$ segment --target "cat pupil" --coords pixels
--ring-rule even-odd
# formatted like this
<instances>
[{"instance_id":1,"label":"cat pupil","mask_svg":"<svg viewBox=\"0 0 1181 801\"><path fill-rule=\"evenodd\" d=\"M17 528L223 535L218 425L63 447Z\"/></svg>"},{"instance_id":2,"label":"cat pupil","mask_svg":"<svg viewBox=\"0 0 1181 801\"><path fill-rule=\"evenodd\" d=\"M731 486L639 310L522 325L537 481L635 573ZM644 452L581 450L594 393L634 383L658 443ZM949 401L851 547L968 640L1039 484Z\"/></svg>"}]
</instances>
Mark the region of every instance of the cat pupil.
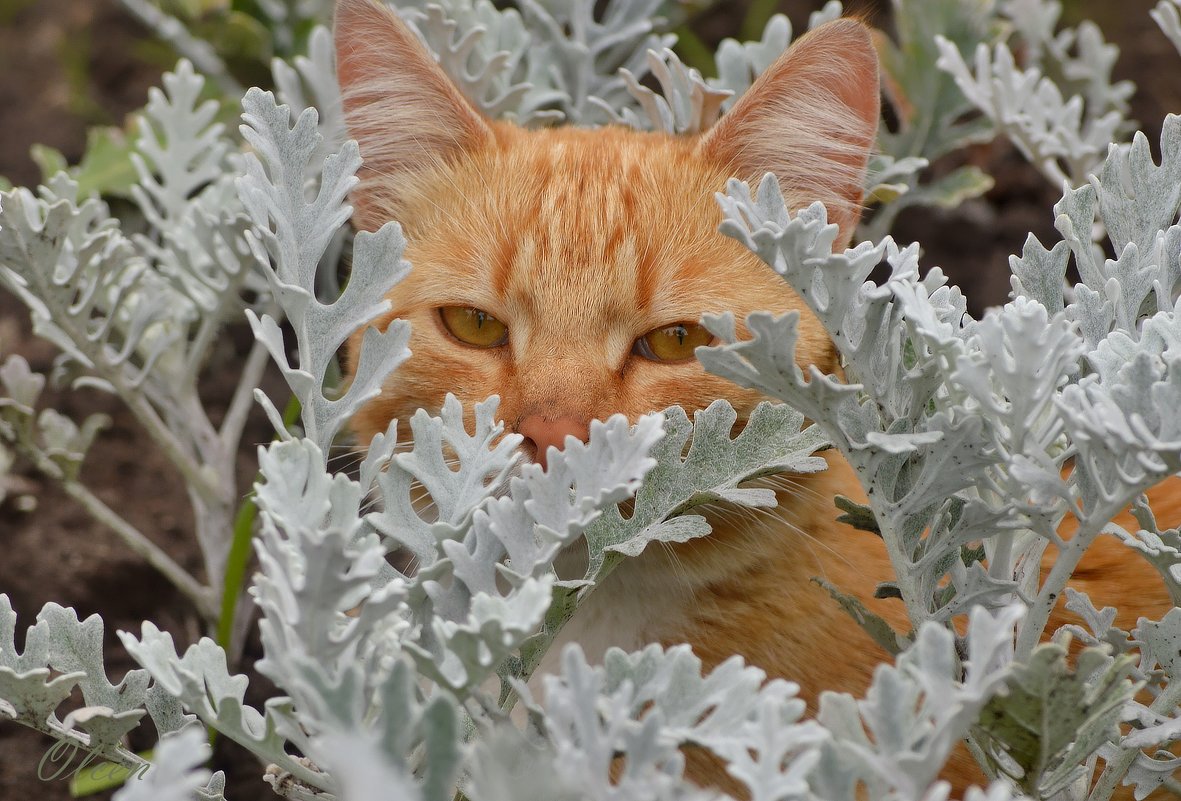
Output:
<instances>
[{"instance_id":1,"label":"cat pupil","mask_svg":"<svg viewBox=\"0 0 1181 801\"><path fill-rule=\"evenodd\" d=\"M676 325L673 332L678 339L679 344L683 345L685 338L687 335L687 329L682 325Z\"/></svg>"}]
</instances>

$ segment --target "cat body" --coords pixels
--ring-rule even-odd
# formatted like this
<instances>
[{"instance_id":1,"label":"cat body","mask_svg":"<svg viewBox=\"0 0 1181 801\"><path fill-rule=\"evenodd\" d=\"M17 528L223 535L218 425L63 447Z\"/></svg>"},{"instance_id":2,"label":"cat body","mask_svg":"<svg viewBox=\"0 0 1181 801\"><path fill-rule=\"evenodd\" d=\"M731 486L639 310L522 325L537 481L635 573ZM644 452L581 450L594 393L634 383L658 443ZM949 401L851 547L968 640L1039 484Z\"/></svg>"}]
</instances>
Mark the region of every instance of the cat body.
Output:
<instances>
[{"instance_id":1,"label":"cat body","mask_svg":"<svg viewBox=\"0 0 1181 801\"><path fill-rule=\"evenodd\" d=\"M501 396L500 416L539 463L568 436L586 438L590 421L622 412L631 419L678 404L690 413L724 397L743 420L763 398L707 372L685 349L704 330L695 325L704 313L800 312L800 360L831 373L838 369L837 353L822 327L784 282L745 248L716 232L722 216L713 197L732 175L753 181L775 172L790 204L823 200L841 231L834 248L847 247L858 215L864 175L879 116L878 64L867 28L852 19L830 23L798 40L713 127L700 136L677 137L616 127L528 130L483 118L450 82L410 31L388 9L369 0L339 0L337 15L338 68L348 125L365 161L354 197L356 227L372 231L391 218L403 225L412 272L390 293L391 309L371 324L384 328L395 317L412 322L411 357L352 422L360 443L421 407L436 412L451 391L469 408L493 393ZM675 546L653 547L618 567L565 628L540 671L553 670L563 642L578 641L593 661L614 645L633 651L650 642L689 643L708 668L737 653L772 675L796 681L813 712L821 689L863 694L884 653L811 578L820 577L855 595L902 632L910 628L901 603L873 599L874 586L892 575L881 540L835 521L834 495L861 496L848 464L830 450L828 471L774 481L780 507L756 512L710 507L711 536ZM1127 552L1102 546L1082 565L1081 584L1094 563L1097 603L1126 580L1138 588L1138 612L1158 616L1170 605L1152 570ZM690 775L697 781L736 789L717 764L691 752ZM970 760L956 760L948 775L959 787L980 776ZM357 332L349 370L356 370Z\"/></svg>"}]
</instances>

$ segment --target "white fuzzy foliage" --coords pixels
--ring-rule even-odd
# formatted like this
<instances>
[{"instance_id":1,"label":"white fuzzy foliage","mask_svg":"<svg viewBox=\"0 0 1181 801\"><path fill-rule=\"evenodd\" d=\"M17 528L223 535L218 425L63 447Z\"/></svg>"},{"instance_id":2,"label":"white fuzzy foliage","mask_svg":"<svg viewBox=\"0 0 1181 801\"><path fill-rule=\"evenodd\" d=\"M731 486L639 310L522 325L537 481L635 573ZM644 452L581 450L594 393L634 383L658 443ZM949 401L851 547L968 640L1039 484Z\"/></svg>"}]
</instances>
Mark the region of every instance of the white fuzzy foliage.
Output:
<instances>
[{"instance_id":1,"label":"white fuzzy foliage","mask_svg":"<svg viewBox=\"0 0 1181 801\"><path fill-rule=\"evenodd\" d=\"M1035 164L1055 185L1080 183L1101 159L1109 143L1114 141L1123 119L1118 111L1111 111L1099 117L1084 118L1084 97L1076 95L1064 99L1060 87L1034 67L1022 70L1016 66L1012 53L1006 45L998 44L991 50L983 43L976 49L974 71L969 70L955 46L941 37L938 41L942 55L937 65L952 74L966 97L1004 132L1028 160Z\"/></svg>"},{"instance_id":2,"label":"white fuzzy foliage","mask_svg":"<svg viewBox=\"0 0 1181 801\"><path fill-rule=\"evenodd\" d=\"M518 9L498 9L488 0L407 0L393 3L415 28L465 95L488 115L512 119L522 125L551 123L560 120L588 126L618 120L621 109L637 110L624 73L641 78L647 71L647 51L659 51L676 41L672 35L655 33L659 0L611 0L596 15L594 5L583 0L522 0Z\"/></svg>"},{"instance_id":3,"label":"white fuzzy foliage","mask_svg":"<svg viewBox=\"0 0 1181 801\"><path fill-rule=\"evenodd\" d=\"M672 50L665 48L661 52L647 51L647 67L660 83L661 95L641 85L634 75L626 68L620 69L629 91L640 105L646 118L627 107L617 114L614 109L604 106L614 119L636 128L654 130L672 134L697 134L707 129L717 120L727 99L733 96L732 91L712 89L697 70L684 65Z\"/></svg>"},{"instance_id":4,"label":"white fuzzy foliage","mask_svg":"<svg viewBox=\"0 0 1181 801\"><path fill-rule=\"evenodd\" d=\"M256 227L249 240L256 259L264 266L273 294L294 329L301 356L298 366L290 366L279 325L271 315L246 312L258 339L266 345L302 407L305 432L326 454L337 432L358 408L379 393L381 380L408 355L409 326L398 321L380 333L375 327L365 330L357 373L359 377L339 399L325 395L325 379L340 346L357 328L357 321L367 321L389 307L383 295L404 276L408 266L400 257L404 243L399 225L389 222L375 233L360 232L354 242L353 278L339 298L327 305L314 295L320 259L352 212L343 201L354 184L360 161L355 141L326 159L314 199L305 200L304 177L307 164L321 144L315 109L305 110L291 128L289 108L275 105L273 98L256 89L245 96L243 136L257 151L246 158L247 175L238 182L243 204ZM255 394L279 433L287 434L279 413L260 390Z\"/></svg>"},{"instance_id":5,"label":"white fuzzy foliage","mask_svg":"<svg viewBox=\"0 0 1181 801\"><path fill-rule=\"evenodd\" d=\"M655 645L630 656L618 650L608 651L602 667L590 667L576 645L563 652L561 674L545 678L545 718L558 776L565 786L591 788L590 798L674 798L685 758L678 748L686 744L706 748L729 762L731 774L745 785L756 800L808 797L807 774L819 758L819 746L829 735L818 723L801 721L805 704L795 696L799 687L779 680L764 684L766 674L736 658L726 661L707 676L701 676L701 663L684 645L666 651ZM611 780L611 764L618 753L627 754L625 766L613 787Z\"/></svg>"},{"instance_id":6,"label":"white fuzzy foliage","mask_svg":"<svg viewBox=\"0 0 1181 801\"><path fill-rule=\"evenodd\" d=\"M1150 14L1177 50L1181 53L1181 4L1174 0L1161 0L1150 13Z\"/></svg>"},{"instance_id":7,"label":"white fuzzy foliage","mask_svg":"<svg viewBox=\"0 0 1181 801\"><path fill-rule=\"evenodd\" d=\"M96 614L80 622L73 610L49 603L39 613L37 623L26 631L23 652L17 653L14 642L16 616L6 595L0 595L0 716L20 720L62 742L67 749L92 751L95 755L137 772L146 766L142 758L125 748L124 737L148 714L160 736L180 730L194 719L183 714L177 698L151 682L147 670L130 670L117 685L107 680L102 653L103 622ZM58 707L75 691L79 691L84 705L59 718Z\"/></svg>"},{"instance_id":8,"label":"white fuzzy foliage","mask_svg":"<svg viewBox=\"0 0 1181 801\"><path fill-rule=\"evenodd\" d=\"M1122 132L1127 88L1109 80L1114 53L1090 26L1057 33L1058 3L1023 0L929 4L896 0L899 43L882 46L899 121L871 170L871 200L945 203L986 186L971 169L924 187L918 173L929 159L1002 128L1051 176L1076 180L1054 211L1062 240L1048 249L1032 238L1012 261L1014 301L976 322L938 269L920 275L917 250L886 238L837 253L823 206L788 210L773 176L752 189L733 181L722 196L723 230L759 256L792 287L832 337L843 359L840 375L801 369L795 351L800 315L752 314L744 342L726 315L706 321L724 342L699 354L706 367L792 406L760 405L734 437L735 410L719 402L689 418L681 411L594 423L589 440L549 454L546 469L522 463L491 398L470 415L450 396L434 418L425 411L373 440L356 478L328 472L325 457L338 430L407 354L404 324L366 332L357 381L339 398L325 385L343 339L387 308L383 297L408 269L396 224L357 237L346 291L321 301L323 266L335 264L359 158L354 143L341 143L327 31L312 32L309 58L274 65L285 107L257 90L246 95L244 136L254 150L240 162L200 96L201 80L183 63L152 99L142 123L137 197L151 229L145 237L125 238L97 200L80 200L68 181L0 196L0 279L32 308L38 327L92 377L132 399L143 393L176 425L220 317L242 306L246 265L257 260L268 280L251 323L303 407L303 432L287 431L273 402L259 397L283 440L260 450L258 572L253 585L264 655L256 668L279 689L260 710L245 703L248 678L230 672L224 649L205 638L182 654L152 623L121 639L142 668L111 684L101 663L101 623L48 604L16 652L14 612L0 595L0 714L137 768L121 740L146 715L163 735L158 766L119 798L219 798L221 778L201 773L195 716L269 763L272 787L287 798L524 799L720 799L684 782L685 748L708 748L758 801L948 801L940 771L962 737L1041 801L1106 801L1119 782L1175 791L1181 723L1181 611L1119 630L1114 611L1064 586L1088 545L1109 532L1162 572L1175 601L1181 593L1181 535L1159 526L1142 492L1181 468L1181 225L1181 118L1166 119L1159 166L1144 139L1103 152ZM896 575L880 592L902 597L915 630L891 635L902 648L894 664L879 667L865 699L828 694L811 720L794 686L732 659L707 672L685 646L610 653L594 667L572 646L536 702L525 685L564 624L622 559L710 533L693 509L706 503L768 508L777 501L756 479L824 468L815 452L830 443L854 466L870 501L855 517L880 531ZM469 0L446 0L405 10L461 88L485 112L522 121L627 122L666 131L699 132L790 43L790 25L776 17L757 44L722 46L717 82L704 81L669 52L651 19L656 0L577 1L523 0L520 13ZM0 433L72 480L94 429L35 409L45 381L15 357L0 367ZM178 444L197 496L216 496L208 430ZM286 38L325 7L324 3L260 3ZM1050 611L1062 593L1080 621L1043 646ZM586 573L559 580L553 561L566 550L586 549ZM1001 43L1003 14L1033 59L1019 69ZM1023 797L1003 778L965 801L1014 801ZM1175 0L1155 12L1166 33L1181 41ZM1076 673L1065 664L1067 633L1085 644ZM299 354L290 360L275 313L290 320ZM1138 528L1127 530L1109 521L1131 502ZM1070 715L1053 715L1055 697L1082 699ZM58 709L76 688L85 706L61 717ZM1043 577L1040 556L1053 544L1058 565ZM405 574L391 566L392 552L416 560ZM1062 281L1072 263L1082 282L1067 293ZM650 68L664 96L638 83ZM931 69L939 55L960 83ZM963 118L973 102L994 118ZM1114 259L1092 240L1106 230ZM812 24L840 13L830 2ZM980 53L975 75L962 59Z\"/></svg>"},{"instance_id":9,"label":"white fuzzy foliage","mask_svg":"<svg viewBox=\"0 0 1181 801\"><path fill-rule=\"evenodd\" d=\"M114 801L187 801L199 793L198 798L220 801L224 779L213 780L209 770L202 765L208 761L211 750L201 726L187 727L176 734L162 738L157 746L155 755L158 767L148 770L142 777L136 776L114 795Z\"/></svg>"},{"instance_id":10,"label":"white fuzzy foliage","mask_svg":"<svg viewBox=\"0 0 1181 801\"><path fill-rule=\"evenodd\" d=\"M558 120L563 114L550 107L567 96L543 82L535 86L529 79L530 50L533 41L519 13L511 8L500 10L487 0L449 0L445 2L398 2L400 13L420 34L443 68L470 101L490 117L512 119L522 125Z\"/></svg>"},{"instance_id":11,"label":"white fuzzy foliage","mask_svg":"<svg viewBox=\"0 0 1181 801\"><path fill-rule=\"evenodd\" d=\"M1181 120L1168 118L1162 138L1165 161L1157 167L1142 137L1129 149L1113 149L1087 188L1068 191L1059 207L1058 226L1067 239L1049 252L1031 239L1023 258L1014 260L1016 300L978 323L965 316L962 303L934 271L921 281L912 263L888 241L831 255L833 230L819 206L788 214L773 181L764 181L756 197L736 182L722 201L727 217L722 229L748 246L790 283L829 330L843 356L845 379L800 371L794 356L797 317L753 314L747 322L755 338L702 353L707 368L788 401L817 422L857 468L896 569L898 591L916 620L949 618L979 604L996 605L1016 596L1032 604L1030 617L1018 628L1017 659L1029 659L1072 565L1103 530L1118 510L1147 488L1181 469L1181 440L1176 425L1176 282L1178 194L1172 173ZM1134 764L1142 781L1162 783L1170 761L1139 754L1138 749L1176 736L1177 697L1181 692L1168 680L1160 684L1160 706L1144 719L1154 735L1133 736L1120 750L1104 751L1106 783ZM1121 533L1167 573L1175 563L1169 532L1161 532L1141 503L1142 533ZM1110 219L1110 237L1119 258L1101 262L1088 238L1074 236ZM1064 303L1060 280L1072 255L1083 278L1073 303ZM1059 569L1046 578L1035 569L1048 542L1060 548ZM1084 753L1078 751L1056 769L1049 786L1068 793L1061 783ZM894 270L881 286L864 282L871 268L884 259ZM961 561L961 548L980 543L989 565ZM1066 543L1056 530L1066 516L1077 518L1081 532ZM723 339L733 339L733 322L720 317L708 322ZM1107 624L1092 616L1095 639L1119 642ZM1104 743L1088 739L1091 754Z\"/></svg>"},{"instance_id":12,"label":"white fuzzy foliage","mask_svg":"<svg viewBox=\"0 0 1181 801\"><path fill-rule=\"evenodd\" d=\"M945 628L928 622L920 628L913 645L897 659L895 666L880 665L864 700L858 701L845 694L823 693L818 720L831 734L823 758L814 770L813 787L828 801L852 801L859 779L879 798L916 799L937 788L937 776L951 752L965 736L983 708L1006 678L1005 667L1012 661L1014 626L1024 611L1018 606L1002 608L994 615L978 607L972 611L965 650L968 663L962 668L957 657L954 635Z\"/></svg>"},{"instance_id":13,"label":"white fuzzy foliage","mask_svg":"<svg viewBox=\"0 0 1181 801\"><path fill-rule=\"evenodd\" d=\"M279 101L289 107L295 117L310 107L317 110L319 131L322 137L318 148L308 160L308 169L319 170L329 155L340 149L347 139L340 89L336 79L335 54L331 31L326 27L318 24L309 37L308 54L295 56L290 63L277 58L271 64Z\"/></svg>"},{"instance_id":14,"label":"white fuzzy foliage","mask_svg":"<svg viewBox=\"0 0 1181 801\"><path fill-rule=\"evenodd\" d=\"M182 347L193 308L190 300L172 290L122 235L103 202L96 199L78 200L77 186L62 174L35 193L20 188L0 196L0 284L14 293L31 309L35 331L58 346L67 357L95 375L102 385L142 386L158 363L166 370L176 362L168 357Z\"/></svg>"}]
</instances>

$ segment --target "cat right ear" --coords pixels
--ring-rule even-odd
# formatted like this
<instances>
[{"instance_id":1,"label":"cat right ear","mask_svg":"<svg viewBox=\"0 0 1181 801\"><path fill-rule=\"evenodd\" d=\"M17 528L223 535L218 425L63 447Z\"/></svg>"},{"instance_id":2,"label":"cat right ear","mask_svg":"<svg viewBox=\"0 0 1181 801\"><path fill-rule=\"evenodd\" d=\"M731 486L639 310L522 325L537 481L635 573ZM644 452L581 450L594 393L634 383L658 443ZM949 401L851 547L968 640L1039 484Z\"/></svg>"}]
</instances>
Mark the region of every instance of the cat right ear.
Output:
<instances>
[{"instance_id":1,"label":"cat right ear","mask_svg":"<svg viewBox=\"0 0 1181 801\"><path fill-rule=\"evenodd\" d=\"M801 37L765 71L725 115L702 138L698 152L730 173L755 184L768 172L775 173L792 211L818 200L826 205L830 221L840 225L841 234L834 246L841 249L849 243L859 215L866 167L875 139L880 111L878 60L867 26L851 18L827 23Z\"/></svg>"},{"instance_id":2,"label":"cat right ear","mask_svg":"<svg viewBox=\"0 0 1181 801\"><path fill-rule=\"evenodd\" d=\"M443 164L462 152L473 150L491 141L494 136L487 122L445 74L412 30L387 5L376 0L338 0L336 7L335 38L338 77L349 135L357 140L364 163L360 172L361 184L354 194L355 222L359 228L373 230L396 214L398 196L414 174Z\"/></svg>"}]
</instances>

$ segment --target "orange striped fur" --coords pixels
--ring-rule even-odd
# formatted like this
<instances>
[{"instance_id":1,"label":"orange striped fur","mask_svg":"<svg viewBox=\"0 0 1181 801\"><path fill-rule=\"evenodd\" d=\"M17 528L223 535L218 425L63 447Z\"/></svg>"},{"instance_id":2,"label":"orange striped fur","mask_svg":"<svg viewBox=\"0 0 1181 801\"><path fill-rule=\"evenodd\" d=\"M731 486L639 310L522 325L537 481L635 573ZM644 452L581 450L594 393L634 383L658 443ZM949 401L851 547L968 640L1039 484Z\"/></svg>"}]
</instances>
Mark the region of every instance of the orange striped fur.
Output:
<instances>
[{"instance_id":1,"label":"orange striped fur","mask_svg":"<svg viewBox=\"0 0 1181 801\"><path fill-rule=\"evenodd\" d=\"M511 430L527 417L591 420L622 412L632 418L676 404L691 412L723 397L746 415L762 398L705 372L697 362L653 363L632 353L633 342L648 331L716 312L801 311L801 360L831 372L837 368L836 352L819 324L782 280L743 247L716 232L721 216L713 196L732 174L754 181L770 170L778 175L790 202L826 201L847 245L856 219L864 172L878 117L877 61L865 26L841 20L806 36L778 61L713 129L698 137L676 137L621 128L528 130L482 118L447 80L412 34L386 9L367 0L339 0L337 20L338 64L349 125L366 161L354 199L356 226L372 231L391 218L403 224L412 273L391 292L392 309L372 324L383 327L396 317L412 322L411 357L352 422L361 443L421 407L436 411L449 391L469 407L494 393L501 396L500 414ZM834 494L860 495L848 465L830 453L831 468L822 474L778 480L779 508L770 514L710 509L713 536L673 548L653 548L617 569L563 633L597 658L610 644L635 649L650 641L689 642L709 667L736 653L773 675L797 681L811 706L824 688L862 695L883 654L810 578L819 575L857 595L901 630L909 628L900 603L872 600L872 590L892 574L879 540L835 522ZM1119 605L1127 628L1138 613L1159 616L1170 604L1152 570L1115 542L1100 544L1080 569L1078 584L1099 604ZM444 331L437 310L444 305L482 308L509 326L509 344L485 350L464 346ZM691 776L736 790L716 766L691 753ZM948 774L959 787L979 775L971 763L958 760ZM1181 520L1176 493L1157 509L1163 523ZM356 369L357 332L349 368Z\"/></svg>"}]
</instances>

